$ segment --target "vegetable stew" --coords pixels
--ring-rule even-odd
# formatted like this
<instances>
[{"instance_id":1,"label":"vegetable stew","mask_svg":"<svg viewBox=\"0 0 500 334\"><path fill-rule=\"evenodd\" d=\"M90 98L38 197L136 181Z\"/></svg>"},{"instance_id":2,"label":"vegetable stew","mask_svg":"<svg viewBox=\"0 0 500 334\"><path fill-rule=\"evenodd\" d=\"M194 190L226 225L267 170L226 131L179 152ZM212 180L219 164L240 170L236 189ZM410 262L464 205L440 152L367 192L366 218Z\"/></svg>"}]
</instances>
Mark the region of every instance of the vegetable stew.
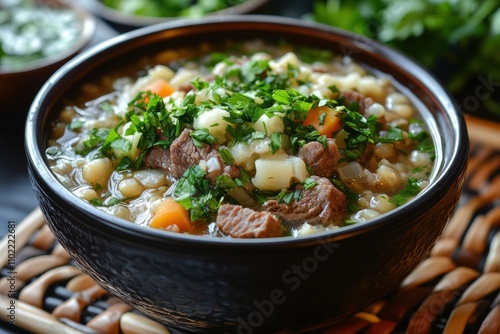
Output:
<instances>
[{"instance_id":1,"label":"vegetable stew","mask_svg":"<svg viewBox=\"0 0 500 334\"><path fill-rule=\"evenodd\" d=\"M83 104L69 101L53 124L53 132L45 153L53 171L72 193L102 210L148 228L162 229L172 233L187 233L207 236L236 238L295 237L361 223L388 212L410 201L428 184L434 163L434 143L413 96L390 77L357 63L353 59L310 48L294 48L286 44L271 46L260 41L234 43L230 52L213 48L201 55L191 52L168 50L147 65L137 69L137 75L123 75L117 78L104 77L100 84L86 85L79 94Z\"/></svg>"}]
</instances>

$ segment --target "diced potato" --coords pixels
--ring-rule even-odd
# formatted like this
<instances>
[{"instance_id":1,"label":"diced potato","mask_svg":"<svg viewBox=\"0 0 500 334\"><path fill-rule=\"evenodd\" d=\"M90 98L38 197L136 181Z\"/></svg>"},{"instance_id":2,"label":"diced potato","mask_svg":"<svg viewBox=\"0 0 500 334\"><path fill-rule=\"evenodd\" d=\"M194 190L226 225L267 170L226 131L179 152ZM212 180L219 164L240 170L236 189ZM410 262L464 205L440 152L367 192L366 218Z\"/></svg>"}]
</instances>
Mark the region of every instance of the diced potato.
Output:
<instances>
[{"instance_id":1,"label":"diced potato","mask_svg":"<svg viewBox=\"0 0 500 334\"><path fill-rule=\"evenodd\" d=\"M267 130L267 136L269 137L274 133L282 133L284 130L284 124L282 118L276 115L269 117L268 116L264 114L257 121L254 125L254 129L259 132L266 132Z\"/></svg>"},{"instance_id":2,"label":"diced potato","mask_svg":"<svg viewBox=\"0 0 500 334\"><path fill-rule=\"evenodd\" d=\"M187 82L189 82L199 76L199 72L198 71L184 68L182 68L178 70L169 82L171 86L178 90L181 85Z\"/></svg>"},{"instance_id":3,"label":"diced potato","mask_svg":"<svg viewBox=\"0 0 500 334\"><path fill-rule=\"evenodd\" d=\"M365 95L366 96L373 98L374 100L378 100L382 99L384 93L382 88L377 81L376 77L371 76L367 76L359 79L357 87L359 92Z\"/></svg>"},{"instance_id":4,"label":"diced potato","mask_svg":"<svg viewBox=\"0 0 500 334\"><path fill-rule=\"evenodd\" d=\"M259 51L258 51L252 55L251 58L252 61L271 60L272 59L271 55L265 52Z\"/></svg>"},{"instance_id":5,"label":"diced potato","mask_svg":"<svg viewBox=\"0 0 500 334\"><path fill-rule=\"evenodd\" d=\"M262 155L269 154L271 151L269 145L271 143L270 139L266 138L264 139L255 140L250 144L250 148L251 146L256 154L257 153L260 157Z\"/></svg>"},{"instance_id":6,"label":"diced potato","mask_svg":"<svg viewBox=\"0 0 500 334\"><path fill-rule=\"evenodd\" d=\"M164 65L157 65L148 71L148 75L154 80L158 79L162 79L168 82L169 81L174 77L175 73L175 72L168 67Z\"/></svg>"},{"instance_id":7,"label":"diced potato","mask_svg":"<svg viewBox=\"0 0 500 334\"><path fill-rule=\"evenodd\" d=\"M150 209L153 215L158 211L158 209L161 205L165 199L164 198L161 198L153 200L152 199Z\"/></svg>"},{"instance_id":8,"label":"diced potato","mask_svg":"<svg viewBox=\"0 0 500 334\"><path fill-rule=\"evenodd\" d=\"M342 79L340 88L344 90L355 90L358 85L359 81L361 77L360 74L356 73L350 73L343 77Z\"/></svg>"},{"instance_id":9,"label":"diced potato","mask_svg":"<svg viewBox=\"0 0 500 334\"><path fill-rule=\"evenodd\" d=\"M273 60L269 61L269 65L272 70L277 73L284 72L288 70L289 65L294 67L298 67L300 64L300 62L295 53L291 52L288 52L285 54L280 58L276 60Z\"/></svg>"},{"instance_id":10,"label":"diced potato","mask_svg":"<svg viewBox=\"0 0 500 334\"><path fill-rule=\"evenodd\" d=\"M229 116L229 112L225 110L219 108L215 108L204 112L194 119L193 126L195 129L199 129L204 128L208 130L210 134L216 138L219 143L224 143L226 140L225 133L226 135L226 128L229 123L222 118Z\"/></svg>"},{"instance_id":11,"label":"diced potato","mask_svg":"<svg viewBox=\"0 0 500 334\"><path fill-rule=\"evenodd\" d=\"M292 161L285 156L282 155L278 156L274 155L266 158L258 158L255 162L256 173L252 183L259 189L264 190L274 191L289 188L293 177L293 166Z\"/></svg>"},{"instance_id":12,"label":"diced potato","mask_svg":"<svg viewBox=\"0 0 500 334\"><path fill-rule=\"evenodd\" d=\"M122 136L123 138L128 140L131 144L131 149L127 152L117 148L113 148L113 154L114 156L119 158L124 156L128 157L132 160L134 160L140 155L141 151L137 146L142 135L142 133L138 132L133 133L135 134L129 135L125 135L127 130L131 125L131 122L127 122L123 127L121 131Z\"/></svg>"},{"instance_id":13,"label":"diced potato","mask_svg":"<svg viewBox=\"0 0 500 334\"><path fill-rule=\"evenodd\" d=\"M293 176L297 181L301 183L303 182L310 176L307 170L307 167L305 163L301 158L297 157L290 157L289 160L291 161L292 165L293 172Z\"/></svg>"},{"instance_id":14,"label":"diced potato","mask_svg":"<svg viewBox=\"0 0 500 334\"><path fill-rule=\"evenodd\" d=\"M227 63L225 62L220 62L216 64L213 69L212 72L214 75L221 76L226 72L228 67L229 67Z\"/></svg>"},{"instance_id":15,"label":"diced potato","mask_svg":"<svg viewBox=\"0 0 500 334\"><path fill-rule=\"evenodd\" d=\"M239 143L229 149L237 165L241 166L243 168L248 171L253 171L255 168L254 162L255 162L254 152L253 148L249 146L242 143Z\"/></svg>"},{"instance_id":16,"label":"diced potato","mask_svg":"<svg viewBox=\"0 0 500 334\"><path fill-rule=\"evenodd\" d=\"M341 85L342 79L340 76L327 73L323 73L318 76L317 81L318 86L328 87L333 86L337 86Z\"/></svg>"},{"instance_id":17,"label":"diced potato","mask_svg":"<svg viewBox=\"0 0 500 334\"><path fill-rule=\"evenodd\" d=\"M170 110L171 108L170 104L171 105L175 106L180 107L183 100L186 96L186 93L183 91L175 91L169 96L163 99L166 101L166 106L167 110Z\"/></svg>"},{"instance_id":18,"label":"diced potato","mask_svg":"<svg viewBox=\"0 0 500 334\"><path fill-rule=\"evenodd\" d=\"M88 161L82 168L82 177L89 183L95 186L97 184L105 188L113 171L113 165L110 159L106 158L99 158L97 159Z\"/></svg>"}]
</instances>

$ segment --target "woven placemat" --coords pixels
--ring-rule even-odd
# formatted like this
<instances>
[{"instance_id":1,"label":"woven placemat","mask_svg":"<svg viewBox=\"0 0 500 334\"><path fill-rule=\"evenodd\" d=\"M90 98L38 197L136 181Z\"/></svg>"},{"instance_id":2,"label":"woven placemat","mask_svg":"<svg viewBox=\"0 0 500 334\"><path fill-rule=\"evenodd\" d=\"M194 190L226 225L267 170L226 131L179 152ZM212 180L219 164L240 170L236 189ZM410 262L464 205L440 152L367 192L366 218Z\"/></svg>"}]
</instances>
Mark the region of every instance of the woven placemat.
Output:
<instances>
[{"instance_id":1,"label":"woven placemat","mask_svg":"<svg viewBox=\"0 0 500 334\"><path fill-rule=\"evenodd\" d=\"M500 124L488 123L478 119L467 118L471 141L471 148L467 179L458 208L429 257L405 279L398 291L343 322L322 332L324 334L349 333L377 334L388 333L500 333ZM1 327L13 333L114 333L120 334L171 333L176 332L143 315L117 299L109 295L77 267L49 230L38 208L15 227L15 259L11 249L12 242L7 234L0 242L0 310Z\"/></svg>"}]
</instances>

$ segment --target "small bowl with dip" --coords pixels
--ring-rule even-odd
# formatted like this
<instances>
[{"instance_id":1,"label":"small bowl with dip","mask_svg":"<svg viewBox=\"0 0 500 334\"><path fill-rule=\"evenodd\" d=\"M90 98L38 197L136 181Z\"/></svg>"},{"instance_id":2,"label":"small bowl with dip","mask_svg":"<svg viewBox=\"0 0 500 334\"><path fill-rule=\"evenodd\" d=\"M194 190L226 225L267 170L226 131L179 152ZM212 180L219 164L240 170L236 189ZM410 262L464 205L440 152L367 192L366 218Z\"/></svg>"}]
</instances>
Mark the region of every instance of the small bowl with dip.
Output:
<instances>
[{"instance_id":1,"label":"small bowl with dip","mask_svg":"<svg viewBox=\"0 0 500 334\"><path fill-rule=\"evenodd\" d=\"M94 34L96 25L95 18L88 12L70 2L60 0L42 1L44 0L30 1L18 0L16 1L0 1L2 8L0 15L0 87L0 100L3 106L2 111L6 112L13 109L28 107L37 92L50 75L64 63L75 55L87 45Z\"/></svg>"}]
</instances>

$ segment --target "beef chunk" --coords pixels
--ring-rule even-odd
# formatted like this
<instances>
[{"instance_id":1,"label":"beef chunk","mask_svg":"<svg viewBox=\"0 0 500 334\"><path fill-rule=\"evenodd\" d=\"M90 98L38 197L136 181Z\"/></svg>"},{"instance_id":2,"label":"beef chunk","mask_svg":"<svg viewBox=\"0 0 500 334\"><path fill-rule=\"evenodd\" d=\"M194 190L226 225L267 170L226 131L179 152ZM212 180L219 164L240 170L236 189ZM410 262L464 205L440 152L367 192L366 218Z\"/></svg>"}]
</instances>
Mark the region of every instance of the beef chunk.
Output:
<instances>
[{"instance_id":1,"label":"beef chunk","mask_svg":"<svg viewBox=\"0 0 500 334\"><path fill-rule=\"evenodd\" d=\"M170 165L171 167L170 150L168 149L163 149L159 146L155 146L150 150L144 158L144 164L146 168L157 169L169 170Z\"/></svg>"},{"instance_id":2,"label":"beef chunk","mask_svg":"<svg viewBox=\"0 0 500 334\"><path fill-rule=\"evenodd\" d=\"M329 179L311 176L317 183L317 185L307 190L302 190L302 198L289 204L280 203L276 200L269 200L263 204L263 210L276 214L282 218L284 225L288 228L295 228L306 222L312 225L317 225L321 224L326 226L332 224L337 224L341 222L347 209L347 202L346 195L334 186Z\"/></svg>"},{"instance_id":3,"label":"beef chunk","mask_svg":"<svg viewBox=\"0 0 500 334\"><path fill-rule=\"evenodd\" d=\"M325 148L322 143L316 141L307 143L299 150L298 154L311 169L314 175L325 177L330 177L336 169L337 164L340 155L335 140L328 138L326 148Z\"/></svg>"},{"instance_id":4,"label":"beef chunk","mask_svg":"<svg viewBox=\"0 0 500 334\"><path fill-rule=\"evenodd\" d=\"M218 151L218 145L216 144L209 145L205 144L201 147L196 147L190 135L191 131L190 129L185 129L180 135L179 137L174 140L170 147L170 158L172 162L170 169L172 175L176 178L180 178L185 171L190 167L198 164L202 160L207 161L213 158L219 165L219 170L209 171L209 179L214 178L222 172L224 167L223 161Z\"/></svg>"},{"instance_id":5,"label":"beef chunk","mask_svg":"<svg viewBox=\"0 0 500 334\"><path fill-rule=\"evenodd\" d=\"M201 147L196 147L190 135L191 129L185 129L172 143L169 149L163 149L160 147L153 147L144 158L144 163L145 167L154 169L159 168L171 173L175 178L179 179L189 167L199 164L203 160L207 162L209 167L207 178L215 183L216 178L224 172L232 178L240 176L240 171L235 163L231 166L225 165L219 152L219 144L213 144L211 145L205 144Z\"/></svg>"},{"instance_id":6,"label":"beef chunk","mask_svg":"<svg viewBox=\"0 0 500 334\"><path fill-rule=\"evenodd\" d=\"M157 169L169 170L171 164L170 153L170 149L164 149L158 146L155 146L148 152L144 158L144 165L146 168ZM165 140L167 139L163 133L159 129L157 132L160 140Z\"/></svg>"},{"instance_id":7,"label":"beef chunk","mask_svg":"<svg viewBox=\"0 0 500 334\"><path fill-rule=\"evenodd\" d=\"M355 102L359 104L359 113L360 113L365 116L365 112L368 107L369 107L374 103L373 99L369 97L365 97L362 93L356 91L346 90L347 91L342 91L340 94L341 97L344 97L345 101L344 100L344 105L348 107L352 102Z\"/></svg>"},{"instance_id":8,"label":"beef chunk","mask_svg":"<svg viewBox=\"0 0 500 334\"><path fill-rule=\"evenodd\" d=\"M219 207L216 223L220 230L225 234L235 238L257 238L278 237L283 234L283 230L280 221L272 214L268 212L261 212L235 205L228 204L224 204Z\"/></svg>"}]
</instances>

